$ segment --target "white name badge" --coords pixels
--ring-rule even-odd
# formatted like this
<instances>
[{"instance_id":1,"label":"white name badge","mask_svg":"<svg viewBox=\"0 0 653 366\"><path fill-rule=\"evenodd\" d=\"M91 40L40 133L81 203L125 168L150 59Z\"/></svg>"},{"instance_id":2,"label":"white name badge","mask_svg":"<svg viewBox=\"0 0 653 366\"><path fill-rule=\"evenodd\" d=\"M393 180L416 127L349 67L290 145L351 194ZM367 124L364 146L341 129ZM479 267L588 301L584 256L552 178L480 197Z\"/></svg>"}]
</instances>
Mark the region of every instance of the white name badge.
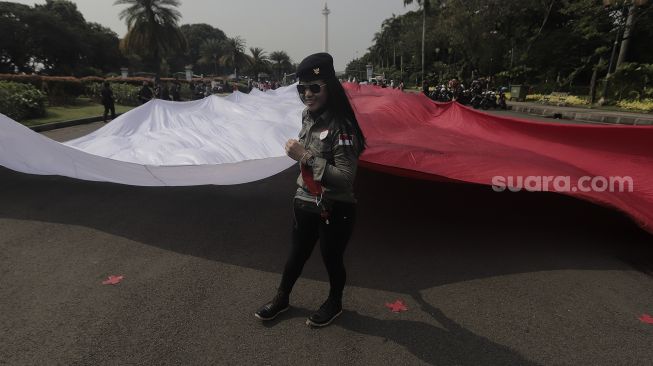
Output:
<instances>
[{"instance_id":1,"label":"white name badge","mask_svg":"<svg viewBox=\"0 0 653 366\"><path fill-rule=\"evenodd\" d=\"M324 140L327 136L329 131L327 130L325 130L321 132L319 136L320 140Z\"/></svg>"}]
</instances>

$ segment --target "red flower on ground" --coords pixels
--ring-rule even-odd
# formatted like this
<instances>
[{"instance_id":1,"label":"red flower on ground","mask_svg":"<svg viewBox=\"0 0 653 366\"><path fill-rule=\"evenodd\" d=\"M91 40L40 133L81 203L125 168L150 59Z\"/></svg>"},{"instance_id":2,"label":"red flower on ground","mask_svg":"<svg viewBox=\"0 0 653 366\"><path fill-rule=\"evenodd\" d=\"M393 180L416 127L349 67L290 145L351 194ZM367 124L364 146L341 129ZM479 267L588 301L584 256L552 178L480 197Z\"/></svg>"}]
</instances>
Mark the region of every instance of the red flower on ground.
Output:
<instances>
[{"instance_id":1,"label":"red flower on ground","mask_svg":"<svg viewBox=\"0 0 653 366\"><path fill-rule=\"evenodd\" d=\"M641 321L648 324L653 324L653 318L651 315L647 314L643 314L639 319Z\"/></svg>"},{"instance_id":2,"label":"red flower on ground","mask_svg":"<svg viewBox=\"0 0 653 366\"><path fill-rule=\"evenodd\" d=\"M392 312L396 312L407 311L408 309L406 305L404 304L402 300L398 299L393 303L386 303L385 306L389 308Z\"/></svg>"},{"instance_id":3,"label":"red flower on ground","mask_svg":"<svg viewBox=\"0 0 653 366\"><path fill-rule=\"evenodd\" d=\"M106 280L101 283L104 285L115 285L121 282L124 277L123 275L110 275Z\"/></svg>"}]
</instances>

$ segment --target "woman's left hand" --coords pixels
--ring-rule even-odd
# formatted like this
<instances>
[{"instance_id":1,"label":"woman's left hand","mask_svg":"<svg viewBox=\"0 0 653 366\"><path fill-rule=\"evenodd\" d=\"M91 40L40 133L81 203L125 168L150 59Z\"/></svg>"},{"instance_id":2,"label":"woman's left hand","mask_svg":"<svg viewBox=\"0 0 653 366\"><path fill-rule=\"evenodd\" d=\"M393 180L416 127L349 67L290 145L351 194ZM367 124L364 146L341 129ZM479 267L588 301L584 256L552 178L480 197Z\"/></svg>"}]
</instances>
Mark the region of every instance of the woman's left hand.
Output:
<instances>
[{"instance_id":1,"label":"woman's left hand","mask_svg":"<svg viewBox=\"0 0 653 366\"><path fill-rule=\"evenodd\" d=\"M294 160L298 162L307 151L301 143L300 144L298 140L293 139L289 139L286 143L285 145L285 149L288 156Z\"/></svg>"}]
</instances>

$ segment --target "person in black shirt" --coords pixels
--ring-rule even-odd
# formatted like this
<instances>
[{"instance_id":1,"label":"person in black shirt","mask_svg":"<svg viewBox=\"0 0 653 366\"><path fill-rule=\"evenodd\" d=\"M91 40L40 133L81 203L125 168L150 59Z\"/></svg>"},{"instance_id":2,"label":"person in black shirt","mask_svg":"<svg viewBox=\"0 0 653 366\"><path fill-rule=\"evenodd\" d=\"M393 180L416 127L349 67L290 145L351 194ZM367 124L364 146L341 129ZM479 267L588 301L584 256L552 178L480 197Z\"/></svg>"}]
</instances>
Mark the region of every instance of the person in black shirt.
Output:
<instances>
[{"instance_id":1,"label":"person in black shirt","mask_svg":"<svg viewBox=\"0 0 653 366\"><path fill-rule=\"evenodd\" d=\"M147 81L144 81L142 87L138 93L138 98L142 105L143 104L144 104L151 100L153 96L152 90L149 88L148 83Z\"/></svg>"},{"instance_id":2,"label":"person in black shirt","mask_svg":"<svg viewBox=\"0 0 653 366\"><path fill-rule=\"evenodd\" d=\"M101 101L104 107L104 111L103 118L104 123L107 123L107 117L110 110L111 116L112 121L116 117L114 100L113 92L110 86L110 82L105 82L101 91Z\"/></svg>"},{"instance_id":3,"label":"person in black shirt","mask_svg":"<svg viewBox=\"0 0 653 366\"><path fill-rule=\"evenodd\" d=\"M173 84L171 91L172 100L175 101L181 101L181 98L180 93L181 87L180 83L176 80L175 81Z\"/></svg>"},{"instance_id":4,"label":"person in black shirt","mask_svg":"<svg viewBox=\"0 0 653 366\"><path fill-rule=\"evenodd\" d=\"M161 88L161 92L160 99L166 100L170 100L170 90L167 82L163 82L163 84Z\"/></svg>"}]
</instances>

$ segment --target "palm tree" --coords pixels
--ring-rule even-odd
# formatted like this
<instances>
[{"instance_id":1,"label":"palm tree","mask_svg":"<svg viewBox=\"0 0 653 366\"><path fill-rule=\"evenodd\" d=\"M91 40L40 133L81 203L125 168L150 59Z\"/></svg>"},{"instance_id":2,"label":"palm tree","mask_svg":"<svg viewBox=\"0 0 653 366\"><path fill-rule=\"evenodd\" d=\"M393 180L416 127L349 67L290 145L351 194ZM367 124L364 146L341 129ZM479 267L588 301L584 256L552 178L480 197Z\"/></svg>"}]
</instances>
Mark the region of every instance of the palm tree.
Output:
<instances>
[{"instance_id":1,"label":"palm tree","mask_svg":"<svg viewBox=\"0 0 653 366\"><path fill-rule=\"evenodd\" d=\"M425 69L424 71L425 61L425 45L426 23L426 17L428 12L431 7L431 0L416 0L417 4L422 10L423 15L422 34L422 46L421 55L422 73L421 71L422 78L422 82L424 81ZM414 0L403 0L404 6L412 4Z\"/></svg>"},{"instance_id":2,"label":"palm tree","mask_svg":"<svg viewBox=\"0 0 653 366\"><path fill-rule=\"evenodd\" d=\"M252 77L256 77L261 72L267 71L269 67L270 61L268 57L263 49L258 47L248 48L252 56L248 56L249 62L249 66L250 72Z\"/></svg>"},{"instance_id":3,"label":"palm tree","mask_svg":"<svg viewBox=\"0 0 653 366\"><path fill-rule=\"evenodd\" d=\"M397 44L400 40L401 24L401 18L396 17L396 15L392 13L392 17L387 19L383 21L382 25L382 29L385 35L385 39L391 45L392 51L392 57L393 61L392 64L396 69L396 50ZM388 52L391 46L388 46Z\"/></svg>"},{"instance_id":4,"label":"palm tree","mask_svg":"<svg viewBox=\"0 0 653 366\"><path fill-rule=\"evenodd\" d=\"M276 51L271 53L269 59L277 63L277 80L280 80L281 69L289 67L291 65L290 58L286 52L284 51Z\"/></svg>"},{"instance_id":5,"label":"palm tree","mask_svg":"<svg viewBox=\"0 0 653 366\"><path fill-rule=\"evenodd\" d=\"M120 20L126 19L128 31L121 43L121 48L128 53L140 55L146 60L158 75L160 68L161 58L177 50L186 48L186 40L177 26L181 13L176 9L180 4L180 0L116 0L113 5L129 5L119 13Z\"/></svg>"},{"instance_id":6,"label":"palm tree","mask_svg":"<svg viewBox=\"0 0 653 366\"><path fill-rule=\"evenodd\" d=\"M210 65L212 64L214 67L214 74L218 75L218 66L221 58L224 54L223 45L222 41L212 38L205 41L201 44L199 49L200 53L200 57L198 61L199 64Z\"/></svg>"},{"instance_id":7,"label":"palm tree","mask_svg":"<svg viewBox=\"0 0 653 366\"><path fill-rule=\"evenodd\" d=\"M233 67L234 69L235 78L238 79L238 68L248 63L247 55L244 53L245 47L245 41L240 37L237 36L232 38L227 38L223 43L224 54L220 60L223 65Z\"/></svg>"}]
</instances>

